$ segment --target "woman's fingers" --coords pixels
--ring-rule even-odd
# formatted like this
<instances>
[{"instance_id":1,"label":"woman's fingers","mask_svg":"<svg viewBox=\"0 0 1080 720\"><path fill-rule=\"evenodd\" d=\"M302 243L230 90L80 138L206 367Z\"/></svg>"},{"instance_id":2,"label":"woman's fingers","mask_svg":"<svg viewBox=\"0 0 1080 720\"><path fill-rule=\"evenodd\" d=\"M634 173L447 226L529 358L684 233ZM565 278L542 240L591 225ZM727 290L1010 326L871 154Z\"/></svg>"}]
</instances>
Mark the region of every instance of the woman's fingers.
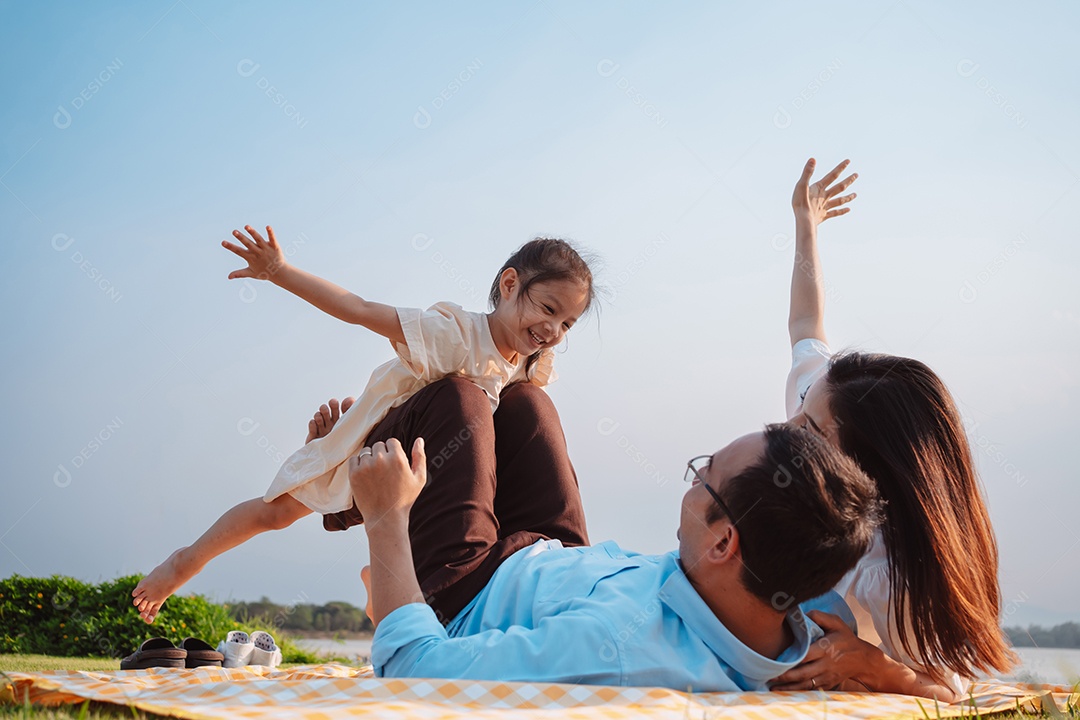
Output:
<instances>
[{"instance_id":1,"label":"woman's fingers","mask_svg":"<svg viewBox=\"0 0 1080 720\"><path fill-rule=\"evenodd\" d=\"M852 634L851 629L843 619L838 615L817 610L812 610L808 612L808 617L827 632L842 632Z\"/></svg>"},{"instance_id":2,"label":"woman's fingers","mask_svg":"<svg viewBox=\"0 0 1080 720\"><path fill-rule=\"evenodd\" d=\"M848 203L858 196L854 193L844 196L833 198L825 204L825 208L828 210L835 208Z\"/></svg>"},{"instance_id":3,"label":"woman's fingers","mask_svg":"<svg viewBox=\"0 0 1080 720\"><path fill-rule=\"evenodd\" d=\"M333 398L329 400L330 420L331 422L336 423L340 417L340 407L337 398Z\"/></svg>"},{"instance_id":4,"label":"woman's fingers","mask_svg":"<svg viewBox=\"0 0 1080 720\"><path fill-rule=\"evenodd\" d=\"M821 661L804 662L776 678L769 689L776 690L797 690L821 688L821 681L816 679L826 669Z\"/></svg>"},{"instance_id":5,"label":"woman's fingers","mask_svg":"<svg viewBox=\"0 0 1080 720\"><path fill-rule=\"evenodd\" d=\"M255 277L255 274L248 268L243 268L230 273L227 279L237 279L244 278Z\"/></svg>"},{"instance_id":6,"label":"woman's fingers","mask_svg":"<svg viewBox=\"0 0 1080 720\"><path fill-rule=\"evenodd\" d=\"M269 244L273 247L277 246L276 238L272 227L268 225L266 229Z\"/></svg>"},{"instance_id":7,"label":"woman's fingers","mask_svg":"<svg viewBox=\"0 0 1080 720\"><path fill-rule=\"evenodd\" d=\"M816 167L816 159L810 157L806 163L799 181L801 183L809 184L811 178Z\"/></svg>"},{"instance_id":8,"label":"woman's fingers","mask_svg":"<svg viewBox=\"0 0 1080 720\"><path fill-rule=\"evenodd\" d=\"M842 181L828 188L825 193L826 197L831 197L843 191L853 183L858 177L858 173L853 173Z\"/></svg>"},{"instance_id":9,"label":"woman's fingers","mask_svg":"<svg viewBox=\"0 0 1080 720\"><path fill-rule=\"evenodd\" d=\"M824 176L819 182L826 186L827 186L834 182L840 175L846 167L850 164L850 160L845 159Z\"/></svg>"},{"instance_id":10,"label":"woman's fingers","mask_svg":"<svg viewBox=\"0 0 1080 720\"><path fill-rule=\"evenodd\" d=\"M846 214L850 212L850 208L845 208L832 209L825 215L825 219L828 219Z\"/></svg>"}]
</instances>

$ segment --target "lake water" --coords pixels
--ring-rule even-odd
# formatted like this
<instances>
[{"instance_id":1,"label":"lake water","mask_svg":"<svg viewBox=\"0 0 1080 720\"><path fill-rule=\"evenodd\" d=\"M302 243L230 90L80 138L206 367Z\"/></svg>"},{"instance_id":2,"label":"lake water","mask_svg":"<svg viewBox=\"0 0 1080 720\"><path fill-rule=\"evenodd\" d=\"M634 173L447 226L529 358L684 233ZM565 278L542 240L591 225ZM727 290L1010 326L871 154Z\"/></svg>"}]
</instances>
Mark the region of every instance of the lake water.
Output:
<instances>
[{"instance_id":1,"label":"lake water","mask_svg":"<svg viewBox=\"0 0 1080 720\"><path fill-rule=\"evenodd\" d=\"M1063 684L1072 684L1080 680L1080 649L1038 648L1014 648L1021 660L1021 664L1003 678L1008 681ZM304 639L297 642L301 647L318 653L338 655L360 660L365 662L370 658L371 640L353 640L337 641L330 639Z\"/></svg>"}]
</instances>

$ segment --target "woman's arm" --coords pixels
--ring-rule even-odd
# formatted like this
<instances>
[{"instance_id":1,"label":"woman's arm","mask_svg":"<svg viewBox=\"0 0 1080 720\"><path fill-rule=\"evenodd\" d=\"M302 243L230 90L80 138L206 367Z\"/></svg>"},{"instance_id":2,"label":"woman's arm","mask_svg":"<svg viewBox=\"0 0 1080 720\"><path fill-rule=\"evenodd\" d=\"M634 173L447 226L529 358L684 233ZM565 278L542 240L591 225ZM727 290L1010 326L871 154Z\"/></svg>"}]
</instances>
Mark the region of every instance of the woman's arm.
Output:
<instances>
[{"instance_id":1,"label":"woman's arm","mask_svg":"<svg viewBox=\"0 0 1080 720\"><path fill-rule=\"evenodd\" d=\"M776 691L829 690L836 689L895 693L933 698L943 702L954 702L959 699L952 687L934 680L929 676L891 658L880 649L858 638L843 620L837 616L812 610L808 615L825 631L825 635L813 644L802 663L774 680L771 689Z\"/></svg>"},{"instance_id":2,"label":"woman's arm","mask_svg":"<svg viewBox=\"0 0 1080 720\"><path fill-rule=\"evenodd\" d=\"M268 280L303 299L326 313L346 322L363 326L395 343L406 343L395 307L368 301L326 280L295 267L286 262L283 252L277 242L272 228L267 225L267 241L254 228L245 226L250 237L239 231L232 233L244 245L241 247L223 240L222 245L246 261L249 267L230 273L229 279L248 278Z\"/></svg>"},{"instance_id":3,"label":"woman's arm","mask_svg":"<svg viewBox=\"0 0 1080 720\"><path fill-rule=\"evenodd\" d=\"M796 250L791 287L791 303L789 315L789 333L792 345L803 339L814 338L825 341L824 318L825 293L817 246L817 226L829 218L845 214L851 210L840 206L854 199L856 194L836 197L856 180L858 174L852 174L840 182L832 185L851 161L845 160L820 180L812 185L810 180L817 163L812 157L806 164L793 193L792 202L796 224Z\"/></svg>"}]
</instances>

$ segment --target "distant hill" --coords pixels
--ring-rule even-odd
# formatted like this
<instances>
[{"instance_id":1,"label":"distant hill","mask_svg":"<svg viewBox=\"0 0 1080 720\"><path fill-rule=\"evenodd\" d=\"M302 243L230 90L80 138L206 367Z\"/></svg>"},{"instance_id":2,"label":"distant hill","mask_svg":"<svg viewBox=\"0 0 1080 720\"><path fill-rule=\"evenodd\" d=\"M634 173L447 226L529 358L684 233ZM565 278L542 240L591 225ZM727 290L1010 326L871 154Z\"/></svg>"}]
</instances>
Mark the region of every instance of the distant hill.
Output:
<instances>
[{"instance_id":1,"label":"distant hill","mask_svg":"<svg viewBox=\"0 0 1080 720\"><path fill-rule=\"evenodd\" d=\"M349 633L370 632L374 629L371 622L362 609L346 602L336 601L322 605L308 604L282 605L272 602L264 596L261 600L253 602L236 602L226 605L231 616L240 622L260 617L277 627L296 633L311 632L344 632Z\"/></svg>"},{"instance_id":2,"label":"distant hill","mask_svg":"<svg viewBox=\"0 0 1080 720\"><path fill-rule=\"evenodd\" d=\"M1080 648L1080 623L1072 622L1068 622L1044 629L1041 625L1031 625L1026 628L1018 627L1005 627L1004 629L1014 647L1044 647L1067 648Z\"/></svg>"}]
</instances>

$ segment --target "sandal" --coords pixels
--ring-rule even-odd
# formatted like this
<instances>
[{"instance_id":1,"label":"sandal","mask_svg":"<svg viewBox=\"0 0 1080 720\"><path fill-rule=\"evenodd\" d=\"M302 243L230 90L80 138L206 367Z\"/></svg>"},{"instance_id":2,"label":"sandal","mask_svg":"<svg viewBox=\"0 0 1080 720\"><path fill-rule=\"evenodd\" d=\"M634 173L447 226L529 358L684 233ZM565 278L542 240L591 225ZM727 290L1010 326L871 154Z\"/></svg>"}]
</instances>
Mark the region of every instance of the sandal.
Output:
<instances>
[{"instance_id":1,"label":"sandal","mask_svg":"<svg viewBox=\"0 0 1080 720\"><path fill-rule=\"evenodd\" d=\"M188 637L183 640L181 646L187 653L185 667L192 668L208 666L217 667L222 667L224 656L221 652L216 651L210 644L198 638Z\"/></svg>"},{"instance_id":2,"label":"sandal","mask_svg":"<svg viewBox=\"0 0 1080 720\"><path fill-rule=\"evenodd\" d=\"M157 667L184 668L187 655L187 650L175 647L168 639L161 637L155 637L145 641L136 652L126 657L121 661L120 670L144 669Z\"/></svg>"}]
</instances>

